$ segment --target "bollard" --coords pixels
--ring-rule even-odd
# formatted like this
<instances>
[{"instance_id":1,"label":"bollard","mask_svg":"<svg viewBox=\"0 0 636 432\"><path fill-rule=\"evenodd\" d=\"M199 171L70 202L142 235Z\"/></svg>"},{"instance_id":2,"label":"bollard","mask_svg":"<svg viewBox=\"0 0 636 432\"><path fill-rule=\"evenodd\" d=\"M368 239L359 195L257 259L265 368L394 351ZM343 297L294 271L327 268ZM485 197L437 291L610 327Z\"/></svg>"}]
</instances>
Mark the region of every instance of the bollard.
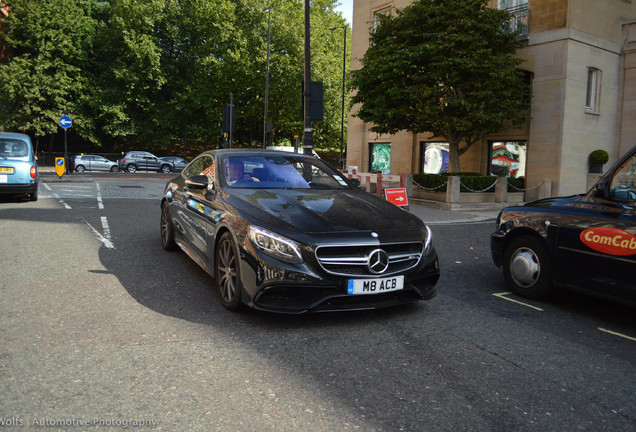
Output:
<instances>
[{"instance_id":1,"label":"bollard","mask_svg":"<svg viewBox=\"0 0 636 432\"><path fill-rule=\"evenodd\" d=\"M379 172L377 174L377 188L376 192L378 197L382 198L383 191L382 182L382 174L383 173Z\"/></svg>"}]
</instances>

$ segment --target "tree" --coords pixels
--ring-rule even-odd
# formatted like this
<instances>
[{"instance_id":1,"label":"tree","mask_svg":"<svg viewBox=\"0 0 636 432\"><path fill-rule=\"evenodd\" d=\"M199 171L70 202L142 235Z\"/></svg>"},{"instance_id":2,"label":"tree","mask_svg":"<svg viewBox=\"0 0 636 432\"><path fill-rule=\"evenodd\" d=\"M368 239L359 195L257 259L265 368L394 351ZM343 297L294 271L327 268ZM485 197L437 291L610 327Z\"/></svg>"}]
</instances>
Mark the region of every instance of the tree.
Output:
<instances>
[{"instance_id":1,"label":"tree","mask_svg":"<svg viewBox=\"0 0 636 432\"><path fill-rule=\"evenodd\" d=\"M59 128L57 122L63 111L69 111L74 119L73 128L89 140L93 139L94 125L83 109L91 82L85 71L88 67L92 41L95 33L95 23L91 16L93 2L86 0L70 0L63 2L51 0L12 0L6 2L11 12L3 26L1 38L14 49L14 53L0 68L0 128L30 133L37 137L55 133Z\"/></svg>"},{"instance_id":2,"label":"tree","mask_svg":"<svg viewBox=\"0 0 636 432\"><path fill-rule=\"evenodd\" d=\"M362 68L352 72L351 88L358 91L352 99L352 104L359 104L356 116L366 122L373 123L371 130L380 133L394 133L404 130L414 133L427 133L444 138L449 142L451 171L460 171L459 157L474 143L505 126L518 126L525 121L527 114L527 86L520 77L520 60L514 57L518 44L515 34L504 33L503 26L510 16L507 11L489 8L486 0L417 0L393 16L387 15L380 17L379 23L371 35L369 48L361 61Z\"/></svg>"}]
</instances>

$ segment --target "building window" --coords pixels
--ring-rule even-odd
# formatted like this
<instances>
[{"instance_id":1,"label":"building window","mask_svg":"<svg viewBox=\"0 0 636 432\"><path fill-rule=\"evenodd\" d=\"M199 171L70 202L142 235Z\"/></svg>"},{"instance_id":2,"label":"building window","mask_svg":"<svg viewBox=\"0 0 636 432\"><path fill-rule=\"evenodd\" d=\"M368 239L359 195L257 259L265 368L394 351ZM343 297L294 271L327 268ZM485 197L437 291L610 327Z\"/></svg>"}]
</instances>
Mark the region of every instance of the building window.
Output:
<instances>
[{"instance_id":1,"label":"building window","mask_svg":"<svg viewBox=\"0 0 636 432\"><path fill-rule=\"evenodd\" d=\"M438 174L444 172L448 172L449 164L449 146L448 142L421 142L421 151L422 159L420 172L427 174Z\"/></svg>"},{"instance_id":2,"label":"building window","mask_svg":"<svg viewBox=\"0 0 636 432\"><path fill-rule=\"evenodd\" d=\"M489 171L490 175L510 177L518 178L525 177L526 159L527 150L526 141L494 141L490 143L490 162Z\"/></svg>"},{"instance_id":3,"label":"building window","mask_svg":"<svg viewBox=\"0 0 636 432\"><path fill-rule=\"evenodd\" d=\"M391 13L392 9L392 5L378 10L373 12L373 27L374 31L376 29L379 22L381 16L387 15Z\"/></svg>"},{"instance_id":4,"label":"building window","mask_svg":"<svg viewBox=\"0 0 636 432\"><path fill-rule=\"evenodd\" d=\"M591 112L598 113L599 111L600 92L601 80L601 71L595 68L588 68L587 73L586 105L586 111Z\"/></svg>"},{"instance_id":5,"label":"building window","mask_svg":"<svg viewBox=\"0 0 636 432\"><path fill-rule=\"evenodd\" d=\"M529 17L528 0L498 0L498 9L503 10L507 10L511 15L510 20L504 24L503 30L507 33L517 32L519 39L526 39L528 35Z\"/></svg>"},{"instance_id":6,"label":"building window","mask_svg":"<svg viewBox=\"0 0 636 432\"><path fill-rule=\"evenodd\" d=\"M370 164L369 169L370 172L375 173L390 174L391 154L391 143L370 143L370 156L369 160Z\"/></svg>"}]
</instances>

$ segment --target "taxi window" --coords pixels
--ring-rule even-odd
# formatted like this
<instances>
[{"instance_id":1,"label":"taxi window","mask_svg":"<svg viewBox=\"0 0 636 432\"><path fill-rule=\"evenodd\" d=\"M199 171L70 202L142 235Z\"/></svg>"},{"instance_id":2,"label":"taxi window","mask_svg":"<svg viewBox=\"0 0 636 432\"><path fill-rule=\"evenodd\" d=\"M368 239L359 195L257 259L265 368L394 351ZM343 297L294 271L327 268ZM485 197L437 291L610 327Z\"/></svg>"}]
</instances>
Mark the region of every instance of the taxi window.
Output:
<instances>
[{"instance_id":1,"label":"taxi window","mask_svg":"<svg viewBox=\"0 0 636 432\"><path fill-rule=\"evenodd\" d=\"M636 205L636 155L633 155L631 158L627 159L619 169L615 173L610 185L610 197L616 201L633 206Z\"/></svg>"}]
</instances>

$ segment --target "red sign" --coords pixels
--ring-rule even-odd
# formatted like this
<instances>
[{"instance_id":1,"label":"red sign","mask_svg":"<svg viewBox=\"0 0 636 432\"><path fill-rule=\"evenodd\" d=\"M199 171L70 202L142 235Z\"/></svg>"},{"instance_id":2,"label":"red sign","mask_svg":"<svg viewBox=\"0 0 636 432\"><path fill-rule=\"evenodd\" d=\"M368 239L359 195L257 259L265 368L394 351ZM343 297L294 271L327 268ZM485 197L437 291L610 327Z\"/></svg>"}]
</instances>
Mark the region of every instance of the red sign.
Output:
<instances>
[{"instance_id":1,"label":"red sign","mask_svg":"<svg viewBox=\"0 0 636 432\"><path fill-rule=\"evenodd\" d=\"M636 236L626 231L609 227L594 227L581 231L580 238L583 243L594 250L607 254L613 255L624 256L636 254Z\"/></svg>"},{"instance_id":2,"label":"red sign","mask_svg":"<svg viewBox=\"0 0 636 432\"><path fill-rule=\"evenodd\" d=\"M384 190L386 199L389 202L397 206L408 206L408 200L406 190L406 188L388 188Z\"/></svg>"}]
</instances>

